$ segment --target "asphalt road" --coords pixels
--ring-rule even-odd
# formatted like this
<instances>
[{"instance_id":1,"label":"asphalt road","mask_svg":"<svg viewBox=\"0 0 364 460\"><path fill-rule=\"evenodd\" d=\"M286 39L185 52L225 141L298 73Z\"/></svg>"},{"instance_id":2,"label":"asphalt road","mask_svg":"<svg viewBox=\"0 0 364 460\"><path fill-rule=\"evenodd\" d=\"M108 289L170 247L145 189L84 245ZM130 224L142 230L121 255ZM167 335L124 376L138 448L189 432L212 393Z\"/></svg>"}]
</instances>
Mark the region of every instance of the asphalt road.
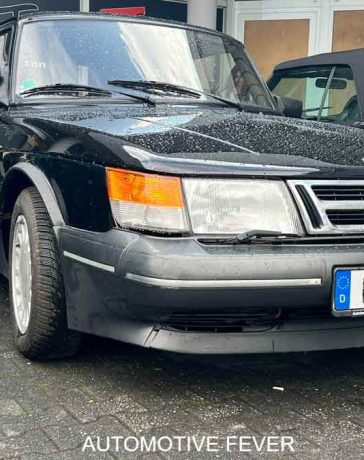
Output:
<instances>
[{"instance_id":1,"label":"asphalt road","mask_svg":"<svg viewBox=\"0 0 364 460\"><path fill-rule=\"evenodd\" d=\"M7 283L1 278L0 286L0 458L45 459L121 458L162 459L249 458L358 459L364 456L364 351L356 350L324 353L220 357L206 357L178 355L142 349L109 340L87 337L81 354L74 359L60 362L32 363L22 358L13 348L9 316ZM126 453L124 444L117 453L116 442L110 442L110 436L129 438L135 444L143 435L146 440L191 436L202 443L209 435L219 446L215 452L208 452L205 443L201 452L184 444L180 449L175 443L169 452L149 453L144 452ZM244 437L246 450L254 439L261 443L265 436L291 436L294 440L294 452L270 453L264 448L260 454L254 446L251 453L243 453L233 448L228 452L225 444L228 436ZM90 446L82 453L82 448L89 438L94 445L100 439L99 446L105 448L108 438L111 450L107 452L94 452ZM132 442L127 449L133 450Z\"/></svg>"}]
</instances>

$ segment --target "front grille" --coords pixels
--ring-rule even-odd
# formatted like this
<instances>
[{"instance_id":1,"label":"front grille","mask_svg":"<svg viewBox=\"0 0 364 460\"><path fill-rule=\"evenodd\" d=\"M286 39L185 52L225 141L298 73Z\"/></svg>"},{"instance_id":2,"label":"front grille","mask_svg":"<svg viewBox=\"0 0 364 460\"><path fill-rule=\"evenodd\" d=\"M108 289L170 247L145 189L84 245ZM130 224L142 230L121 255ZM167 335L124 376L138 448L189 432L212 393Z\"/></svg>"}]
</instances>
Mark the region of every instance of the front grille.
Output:
<instances>
[{"instance_id":1,"label":"front grille","mask_svg":"<svg viewBox=\"0 0 364 460\"><path fill-rule=\"evenodd\" d=\"M320 200L327 201L360 201L364 200L364 185L342 185L338 186L332 185L315 185L311 187L315 194Z\"/></svg>"},{"instance_id":2,"label":"front grille","mask_svg":"<svg viewBox=\"0 0 364 460\"><path fill-rule=\"evenodd\" d=\"M356 180L295 180L287 182L295 198L308 233L313 235L318 234L324 235L337 234L364 234L364 181Z\"/></svg>"},{"instance_id":3,"label":"front grille","mask_svg":"<svg viewBox=\"0 0 364 460\"><path fill-rule=\"evenodd\" d=\"M329 219L332 224L336 226L340 226L347 225L351 226L360 225L364 225L364 210L327 210L326 212Z\"/></svg>"},{"instance_id":4,"label":"front grille","mask_svg":"<svg viewBox=\"0 0 364 460\"><path fill-rule=\"evenodd\" d=\"M235 333L248 332L263 332L279 326L285 323L295 321L309 321L322 320L331 318L330 308L327 306L319 308L281 309L253 309L242 312L223 312L203 313L199 312L193 313L176 313L171 315L161 326L165 329L177 331L190 332Z\"/></svg>"}]
</instances>

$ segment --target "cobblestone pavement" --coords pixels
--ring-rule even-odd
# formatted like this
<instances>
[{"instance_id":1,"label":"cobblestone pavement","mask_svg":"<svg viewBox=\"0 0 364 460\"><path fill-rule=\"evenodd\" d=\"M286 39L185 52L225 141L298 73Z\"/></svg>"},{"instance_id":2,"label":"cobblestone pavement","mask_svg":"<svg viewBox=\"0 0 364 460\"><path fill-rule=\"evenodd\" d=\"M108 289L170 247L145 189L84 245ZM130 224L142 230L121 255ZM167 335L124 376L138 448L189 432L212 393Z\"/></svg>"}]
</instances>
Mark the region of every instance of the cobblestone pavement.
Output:
<instances>
[{"instance_id":1,"label":"cobblestone pavement","mask_svg":"<svg viewBox=\"0 0 364 460\"><path fill-rule=\"evenodd\" d=\"M217 453L173 451L155 454L115 452L102 453L82 450L86 437L125 436L144 436L149 439L154 436L217 436L223 440L228 436L255 436L259 440L265 435L294 436L295 454L280 454L280 458L319 459L364 458L364 351L354 350L339 352L272 356L194 357L141 349L116 342L89 337L82 352L76 359L60 362L32 363L24 359L14 351L9 323L7 283L0 281L0 458L45 459L121 458L162 459L251 458L277 458L278 454L239 454L222 450ZM280 387L285 391L273 390L273 386Z\"/></svg>"}]
</instances>

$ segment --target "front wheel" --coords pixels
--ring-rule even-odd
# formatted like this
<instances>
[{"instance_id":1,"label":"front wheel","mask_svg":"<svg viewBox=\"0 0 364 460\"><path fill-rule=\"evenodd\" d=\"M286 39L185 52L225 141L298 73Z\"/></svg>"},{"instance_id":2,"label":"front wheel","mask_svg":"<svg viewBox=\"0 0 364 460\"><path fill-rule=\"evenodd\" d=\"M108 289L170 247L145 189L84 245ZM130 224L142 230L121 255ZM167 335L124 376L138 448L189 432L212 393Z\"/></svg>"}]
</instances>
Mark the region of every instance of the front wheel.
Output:
<instances>
[{"instance_id":1,"label":"front wheel","mask_svg":"<svg viewBox=\"0 0 364 460\"><path fill-rule=\"evenodd\" d=\"M9 254L10 284L10 301L15 331L15 341L17 349L26 357L30 359L41 359L65 357L74 355L79 349L82 335L67 328L67 316L60 258L56 240L53 229L48 213L40 195L35 187L29 187L21 192L16 202L13 212L11 221Z\"/></svg>"}]
</instances>

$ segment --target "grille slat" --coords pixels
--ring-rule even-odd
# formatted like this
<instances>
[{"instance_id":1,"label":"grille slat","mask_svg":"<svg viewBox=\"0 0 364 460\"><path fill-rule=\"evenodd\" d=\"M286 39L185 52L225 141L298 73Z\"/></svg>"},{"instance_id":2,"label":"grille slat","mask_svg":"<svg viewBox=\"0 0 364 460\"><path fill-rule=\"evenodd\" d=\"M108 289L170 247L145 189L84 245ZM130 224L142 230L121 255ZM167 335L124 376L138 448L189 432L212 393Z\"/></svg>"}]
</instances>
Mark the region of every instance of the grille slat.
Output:
<instances>
[{"instance_id":1,"label":"grille slat","mask_svg":"<svg viewBox=\"0 0 364 460\"><path fill-rule=\"evenodd\" d=\"M334 225L364 225L364 210L327 210L327 215L330 221Z\"/></svg>"},{"instance_id":2,"label":"grille slat","mask_svg":"<svg viewBox=\"0 0 364 460\"><path fill-rule=\"evenodd\" d=\"M334 186L332 185L324 185L322 186L312 186L312 189L318 199L325 201L364 201L364 186L358 185L359 186L349 185Z\"/></svg>"}]
</instances>

